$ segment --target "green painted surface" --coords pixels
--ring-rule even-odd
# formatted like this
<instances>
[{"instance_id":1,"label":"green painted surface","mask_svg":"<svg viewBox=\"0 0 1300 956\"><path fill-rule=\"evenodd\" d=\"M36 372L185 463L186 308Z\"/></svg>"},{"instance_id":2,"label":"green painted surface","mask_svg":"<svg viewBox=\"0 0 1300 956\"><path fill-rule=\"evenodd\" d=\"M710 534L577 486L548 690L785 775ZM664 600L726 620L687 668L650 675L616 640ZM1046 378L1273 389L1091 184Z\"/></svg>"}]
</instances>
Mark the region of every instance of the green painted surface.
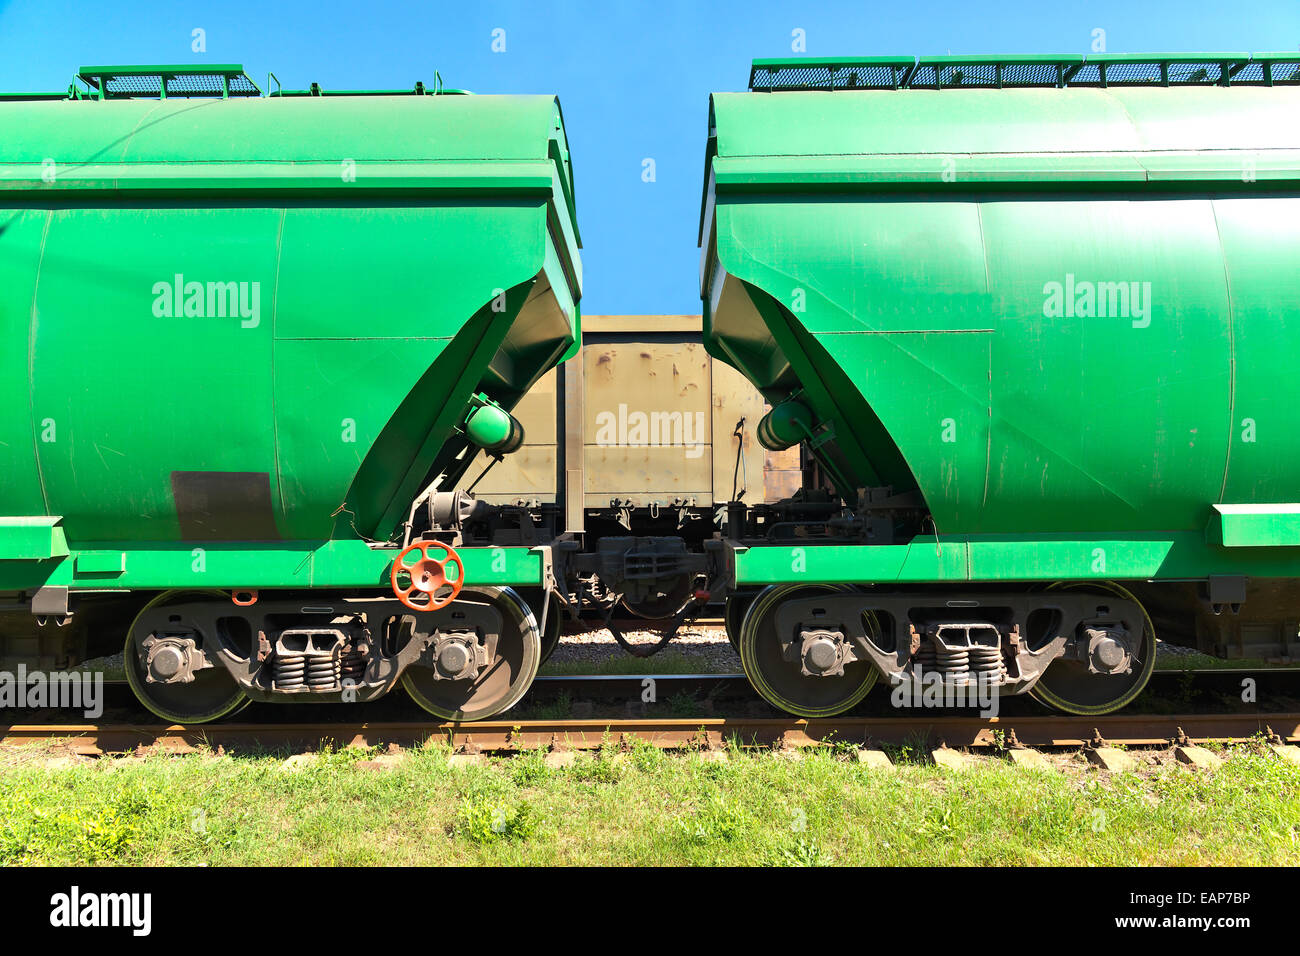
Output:
<instances>
[{"instance_id":1,"label":"green painted surface","mask_svg":"<svg viewBox=\"0 0 1300 956\"><path fill-rule=\"evenodd\" d=\"M65 535L57 517L37 516L33 517L0 518L0 561L18 561L43 560L65 556L69 553Z\"/></svg>"},{"instance_id":2,"label":"green painted surface","mask_svg":"<svg viewBox=\"0 0 1300 956\"><path fill-rule=\"evenodd\" d=\"M780 162L750 158L718 159L714 167L715 180L720 188L738 191L769 191L793 184L807 189L844 190L887 190L893 186L943 183L945 171L960 176L962 182L1005 189L1015 187L1037 187L1082 188L1097 184L1156 183L1202 180L1234 186L1240 184L1243 171L1241 157L1220 150L1200 155L1074 155L1034 157L953 153L938 158L932 153L899 154L864 158L837 156L785 159ZM1294 181L1296 168L1300 165L1300 150L1283 149L1267 152L1254 161L1252 173L1257 181ZM976 91L960 91L961 96L972 95Z\"/></svg>"},{"instance_id":3,"label":"green painted surface","mask_svg":"<svg viewBox=\"0 0 1300 956\"><path fill-rule=\"evenodd\" d=\"M33 588L46 585L90 588L155 589L184 587L207 588L284 588L317 587L391 590L390 571L398 550L371 548L361 541L338 540L326 542L288 542L281 544L216 543L191 547L187 544L142 546L132 541L118 547L101 544L67 559L42 561L0 561L0 590ZM525 547L488 547L459 549L469 584L537 586L544 582L542 553Z\"/></svg>"},{"instance_id":4,"label":"green painted surface","mask_svg":"<svg viewBox=\"0 0 1300 956\"><path fill-rule=\"evenodd\" d=\"M210 550L221 573L209 586L270 587L304 583L377 587L389 557L368 549L358 536L387 540L405 519L414 494L437 473L453 484L462 469L460 423L475 391L509 408L578 340L581 273L567 142L555 98L543 96L360 96L356 97L0 102L0 515L59 515L75 560L24 569L0 559L0 587L29 587L32 580L80 585L83 572L101 580L122 552L128 557L112 586L167 587L188 583L191 548ZM465 557L481 583L538 583L540 571Z\"/></svg>"},{"instance_id":5,"label":"green painted surface","mask_svg":"<svg viewBox=\"0 0 1300 956\"><path fill-rule=\"evenodd\" d=\"M779 451L796 445L810 434L812 423L811 412L803 405L796 401L786 401L771 409L758 424L756 434L761 444L770 450Z\"/></svg>"},{"instance_id":6,"label":"green painted surface","mask_svg":"<svg viewBox=\"0 0 1300 956\"><path fill-rule=\"evenodd\" d=\"M1259 547L1300 547L1300 504L1234 505L1216 504L1206 532L1206 541L1228 548Z\"/></svg>"},{"instance_id":7,"label":"green painted surface","mask_svg":"<svg viewBox=\"0 0 1300 956\"><path fill-rule=\"evenodd\" d=\"M1300 343L1300 126L1300 88L1182 87L716 94L702 237L706 346L746 374L773 403L796 395L815 412L815 451L850 501L857 486L884 484L921 490L944 543L1012 535L1025 544L971 546L969 576L1092 577L1091 563L1041 543L1059 535L1127 544L1117 560L1137 576L1198 576L1258 565L1286 574L1300 573L1300 565L1276 549L1265 558L1207 547L1206 531L1215 503L1300 502L1300 384L1286 369ZM923 557L915 544L909 552L872 548L818 556L818 580L890 580L906 565L909 580L951 576L948 560ZM746 558L741 574L790 576ZM888 191L861 186L884 172L892 177ZM1176 542L1157 561L1158 541ZM1011 562L990 571L981 561Z\"/></svg>"},{"instance_id":8,"label":"green painted surface","mask_svg":"<svg viewBox=\"0 0 1300 956\"><path fill-rule=\"evenodd\" d=\"M473 410L466 419L465 426L466 434L474 444L481 448L495 451L501 449L514 451L522 441L522 428L509 413L494 404L483 404Z\"/></svg>"},{"instance_id":9,"label":"green painted surface","mask_svg":"<svg viewBox=\"0 0 1300 956\"><path fill-rule=\"evenodd\" d=\"M985 583L1018 581L1200 579L1214 573L1274 578L1300 576L1300 547L1251 547L1226 549L1208 544L1202 533L1182 532L1117 535L1066 535L1044 538L1001 536L918 537L903 546L859 546L755 547L736 553L736 584L745 585L796 582L855 583L922 583L935 581Z\"/></svg>"}]
</instances>

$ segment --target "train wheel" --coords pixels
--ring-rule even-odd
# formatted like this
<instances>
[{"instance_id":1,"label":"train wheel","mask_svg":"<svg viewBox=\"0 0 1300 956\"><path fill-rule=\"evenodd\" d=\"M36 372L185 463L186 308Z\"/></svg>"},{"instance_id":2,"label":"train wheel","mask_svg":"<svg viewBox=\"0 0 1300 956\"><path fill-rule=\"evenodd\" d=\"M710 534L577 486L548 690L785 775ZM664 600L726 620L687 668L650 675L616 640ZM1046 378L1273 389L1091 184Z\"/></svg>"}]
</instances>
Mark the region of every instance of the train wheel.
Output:
<instances>
[{"instance_id":1,"label":"train wheel","mask_svg":"<svg viewBox=\"0 0 1300 956\"><path fill-rule=\"evenodd\" d=\"M853 591L849 585L777 585L768 587L755 598L745 612L739 631L739 650L745 674L756 691L773 706L802 717L830 717L849 710L864 699L876 681L878 673L869 661L854 661L844 665L844 675L831 677L802 675L801 662L784 660L781 643L775 630L776 610L787 600L829 593Z\"/></svg>"},{"instance_id":2,"label":"train wheel","mask_svg":"<svg viewBox=\"0 0 1300 956\"><path fill-rule=\"evenodd\" d=\"M552 599L542 625L540 637L540 653L539 666L545 663L558 647L562 632L562 624L563 614L556 600Z\"/></svg>"},{"instance_id":3,"label":"train wheel","mask_svg":"<svg viewBox=\"0 0 1300 956\"><path fill-rule=\"evenodd\" d=\"M542 589L514 589L515 593L531 610L540 627L540 652L539 667L554 653L562 637L565 612L558 599L552 596L548 606L546 594ZM541 611L545 607L546 611L544 621Z\"/></svg>"},{"instance_id":4,"label":"train wheel","mask_svg":"<svg viewBox=\"0 0 1300 956\"><path fill-rule=\"evenodd\" d=\"M755 594L731 594L725 599L724 622L727 638L733 649L739 650L739 635L745 614L755 599Z\"/></svg>"},{"instance_id":5,"label":"train wheel","mask_svg":"<svg viewBox=\"0 0 1300 956\"><path fill-rule=\"evenodd\" d=\"M498 636L494 657L473 676L465 679L441 678L431 667L412 666L403 671L402 682L408 693L423 709L444 720L461 722L484 719L508 710L526 693L536 675L542 653L541 635L535 616L526 603L510 588L464 588L459 599L491 602L501 613L504 624L503 633Z\"/></svg>"},{"instance_id":6,"label":"train wheel","mask_svg":"<svg viewBox=\"0 0 1300 956\"><path fill-rule=\"evenodd\" d=\"M128 683L140 703L158 717L177 724L196 724L210 722L240 711L251 702L225 667L215 660L210 667L194 670L190 682L166 683L165 676L185 666L187 640L203 649L202 635L196 635L186 622L168 611L170 605L192 601L199 596L229 601L229 595L223 591L168 591L152 600L139 612L127 632L123 663ZM163 634L166 647L153 651L153 661L148 660L152 649L145 645L153 638L155 647Z\"/></svg>"},{"instance_id":7,"label":"train wheel","mask_svg":"<svg viewBox=\"0 0 1300 956\"><path fill-rule=\"evenodd\" d=\"M1058 659L1049 665L1043 675L1030 690L1031 696L1051 708L1068 714L1092 716L1105 714L1121 709L1135 699L1145 687L1154 669L1156 653L1156 635L1150 616L1143 607L1144 630L1137 647L1132 650L1134 660L1132 668L1128 674L1106 675L1090 673L1084 661ZM1054 585L1049 590L1060 589L1077 590L1097 587L1142 606L1129 591L1111 582L1067 583Z\"/></svg>"}]
</instances>

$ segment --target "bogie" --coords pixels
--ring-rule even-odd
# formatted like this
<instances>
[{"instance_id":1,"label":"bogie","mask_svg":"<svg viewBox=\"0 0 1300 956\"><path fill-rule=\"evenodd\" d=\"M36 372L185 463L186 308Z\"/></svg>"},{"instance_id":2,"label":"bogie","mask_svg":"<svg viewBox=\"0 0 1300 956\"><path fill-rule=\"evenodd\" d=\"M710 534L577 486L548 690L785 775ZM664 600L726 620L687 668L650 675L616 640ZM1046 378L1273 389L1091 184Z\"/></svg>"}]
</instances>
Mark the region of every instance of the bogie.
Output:
<instances>
[{"instance_id":1,"label":"bogie","mask_svg":"<svg viewBox=\"0 0 1300 956\"><path fill-rule=\"evenodd\" d=\"M352 703L378 699L402 683L419 705L445 719L470 720L490 716L512 706L530 686L541 656L540 632L533 611L509 588L466 588L463 597L439 611L414 614L393 598L359 598L316 593L262 595L255 606L240 607L221 591L168 592L151 601L131 625L124 651L128 682L145 707L166 720L199 724L227 716L254 700L278 703Z\"/></svg>"}]
</instances>

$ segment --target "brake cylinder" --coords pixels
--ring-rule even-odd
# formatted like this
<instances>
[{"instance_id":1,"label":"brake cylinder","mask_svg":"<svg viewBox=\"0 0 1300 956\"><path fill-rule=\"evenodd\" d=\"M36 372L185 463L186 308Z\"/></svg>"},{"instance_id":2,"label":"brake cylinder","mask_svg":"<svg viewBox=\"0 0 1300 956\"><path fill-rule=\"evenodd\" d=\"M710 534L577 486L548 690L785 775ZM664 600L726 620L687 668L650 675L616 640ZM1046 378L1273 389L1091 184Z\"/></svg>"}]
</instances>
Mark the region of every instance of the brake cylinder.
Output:
<instances>
[{"instance_id":1,"label":"brake cylinder","mask_svg":"<svg viewBox=\"0 0 1300 956\"><path fill-rule=\"evenodd\" d=\"M465 423L465 431L470 441L479 447L496 454L509 454L515 451L522 445L525 435L523 425L507 411L484 396L477 396L478 406L469 415Z\"/></svg>"},{"instance_id":2,"label":"brake cylinder","mask_svg":"<svg viewBox=\"0 0 1300 956\"><path fill-rule=\"evenodd\" d=\"M788 400L777 405L768 412L759 423L757 430L758 441L767 449L773 451L780 451L796 445L810 434L812 423L812 413L804 404L793 400Z\"/></svg>"}]
</instances>

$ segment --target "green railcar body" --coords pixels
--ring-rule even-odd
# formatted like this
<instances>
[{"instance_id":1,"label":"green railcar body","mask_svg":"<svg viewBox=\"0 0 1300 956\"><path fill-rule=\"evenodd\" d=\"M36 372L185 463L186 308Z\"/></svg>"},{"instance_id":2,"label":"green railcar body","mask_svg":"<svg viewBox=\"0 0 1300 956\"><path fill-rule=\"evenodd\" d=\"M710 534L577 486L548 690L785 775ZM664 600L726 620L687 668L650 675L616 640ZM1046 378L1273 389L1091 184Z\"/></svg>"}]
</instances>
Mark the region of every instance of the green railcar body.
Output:
<instances>
[{"instance_id":1,"label":"green railcar body","mask_svg":"<svg viewBox=\"0 0 1300 956\"><path fill-rule=\"evenodd\" d=\"M1084 79L1083 58L961 58L755 63L755 92L713 95L701 224L705 346L753 380L773 405L793 397L814 413L807 443L838 493L851 503L863 487L919 492L930 519L924 533L896 545L760 546L736 548L734 583L1003 581L1300 577L1300 389L1291 370L1300 332L1300 70L1282 58L1240 55L1191 56L1152 65L1154 79L1133 81L1131 58L1107 57L1112 83ZM1011 67L1052 72L1044 83L1015 85ZM1183 61L1207 61L1211 75L1182 73Z\"/></svg>"},{"instance_id":2,"label":"green railcar body","mask_svg":"<svg viewBox=\"0 0 1300 956\"><path fill-rule=\"evenodd\" d=\"M509 410L538 378L578 347L581 270L569 150L555 97L436 95L418 88L414 93L141 99L111 96L0 100L0 590L330 587L387 587L394 550L374 545L399 537L415 494L438 475L450 488L471 460L464 425L472 397L480 394ZM466 550L466 580L474 585L542 584L543 558L527 547Z\"/></svg>"}]
</instances>

